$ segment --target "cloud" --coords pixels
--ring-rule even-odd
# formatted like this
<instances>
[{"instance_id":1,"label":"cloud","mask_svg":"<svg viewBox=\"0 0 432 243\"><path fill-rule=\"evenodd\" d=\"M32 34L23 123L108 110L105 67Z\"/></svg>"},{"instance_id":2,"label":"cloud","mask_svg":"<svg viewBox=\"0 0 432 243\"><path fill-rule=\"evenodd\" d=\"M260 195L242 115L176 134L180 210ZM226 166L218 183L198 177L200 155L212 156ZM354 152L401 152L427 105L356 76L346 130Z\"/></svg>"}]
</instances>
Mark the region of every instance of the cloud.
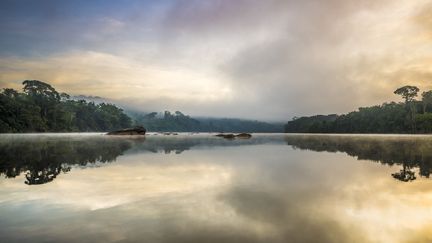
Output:
<instances>
[{"instance_id":1,"label":"cloud","mask_svg":"<svg viewBox=\"0 0 432 243\"><path fill-rule=\"evenodd\" d=\"M31 12L9 8L0 27L5 34L0 38L2 45L0 86L12 85L23 78L40 79L53 83L65 92L109 97L123 104L146 110L180 110L193 115L229 116L270 120L287 120L294 116L304 115L348 112L360 106L367 106L398 99L392 91L401 85L414 84L423 89L432 88L429 81L432 77L430 39L430 4L427 0L367 1L345 1L339 0L317 1L233 1L219 0L215 1L182 1L110 3L101 8L96 2L84 9L85 4L46 4ZM56 14L48 14L47 8L54 8ZM16 17L23 17L23 21L16 21Z\"/></svg>"},{"instance_id":2,"label":"cloud","mask_svg":"<svg viewBox=\"0 0 432 243\"><path fill-rule=\"evenodd\" d=\"M58 55L42 59L30 59L16 58L0 61L2 74L0 78L4 80L14 80L19 81L27 79L40 79L51 83L60 90L80 94L90 95L92 94L115 98L119 100L128 98L135 99L141 98L143 101L168 97L175 101L180 101L186 99L200 100L204 101L213 99L217 100L229 94L229 88L220 83L213 77L204 73L192 72L186 70L171 68L165 68L135 61L106 53L90 52L76 52Z\"/></svg>"},{"instance_id":3,"label":"cloud","mask_svg":"<svg viewBox=\"0 0 432 243\"><path fill-rule=\"evenodd\" d=\"M287 22L287 32L273 36L274 40L253 45L244 49L224 65L225 70L230 73L238 86L248 91L253 96L259 95L260 103L277 104L279 114L304 114L346 112L361 106L377 104L394 99L391 92L399 86L408 83L418 85L422 88L431 88L424 78L430 77L432 73L428 61L432 53L415 38L415 30L410 20L412 13L422 4L402 2L398 4L372 5L361 6L351 3L342 4L343 11L333 9L339 2L333 1L334 5L313 3L305 7L293 23Z\"/></svg>"}]
</instances>

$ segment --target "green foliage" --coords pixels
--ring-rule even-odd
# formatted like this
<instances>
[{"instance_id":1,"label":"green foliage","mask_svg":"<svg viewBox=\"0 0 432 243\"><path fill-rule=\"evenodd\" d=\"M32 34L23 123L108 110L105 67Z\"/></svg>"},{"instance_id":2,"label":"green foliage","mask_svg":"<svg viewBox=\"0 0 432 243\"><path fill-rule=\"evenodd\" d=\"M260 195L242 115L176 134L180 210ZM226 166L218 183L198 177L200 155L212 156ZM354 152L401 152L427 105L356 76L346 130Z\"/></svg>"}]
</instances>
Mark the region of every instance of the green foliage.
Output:
<instances>
[{"instance_id":1,"label":"green foliage","mask_svg":"<svg viewBox=\"0 0 432 243\"><path fill-rule=\"evenodd\" d=\"M319 133L332 132L332 126L334 122L338 116L334 114L330 115L319 115L308 117L302 117L298 118L296 117L285 126L285 132L311 133Z\"/></svg>"},{"instance_id":2,"label":"green foliage","mask_svg":"<svg viewBox=\"0 0 432 243\"><path fill-rule=\"evenodd\" d=\"M417 95L419 91L419 88L415 86L412 86L409 85L401 87L394 91L394 94L396 94L400 95L404 98L406 103L407 103L414 100L414 99Z\"/></svg>"},{"instance_id":3,"label":"green foliage","mask_svg":"<svg viewBox=\"0 0 432 243\"><path fill-rule=\"evenodd\" d=\"M102 103L97 105L92 102L88 103L83 100L76 101L70 99L70 95L63 93L59 94L52 86L41 81L33 80L27 80L23 82L24 88L24 93L20 93L15 90L6 88L0 94L0 132L52 132L107 131L131 126L131 119L119 108L114 105Z\"/></svg>"},{"instance_id":4,"label":"green foliage","mask_svg":"<svg viewBox=\"0 0 432 243\"><path fill-rule=\"evenodd\" d=\"M274 124L263 122L238 119L214 118L193 118L178 111L172 113L166 110L164 113L160 114L153 112L146 114L136 114L132 113L130 114L135 120L138 125L143 125L149 131L154 131L163 132L167 131L184 132L283 132L283 124Z\"/></svg>"},{"instance_id":5,"label":"green foliage","mask_svg":"<svg viewBox=\"0 0 432 243\"><path fill-rule=\"evenodd\" d=\"M428 112L427 113L419 114L416 115L416 121L419 132L424 133L432 133L432 113Z\"/></svg>"},{"instance_id":6,"label":"green foliage","mask_svg":"<svg viewBox=\"0 0 432 243\"><path fill-rule=\"evenodd\" d=\"M422 93L422 99L423 109L423 113L425 113L428 108L432 108L430 107L432 104L432 89L431 91L427 91Z\"/></svg>"},{"instance_id":7,"label":"green foliage","mask_svg":"<svg viewBox=\"0 0 432 243\"><path fill-rule=\"evenodd\" d=\"M84 100L73 100L67 93L59 93L49 84L36 80L27 80L23 82L23 93L7 88L0 92L0 132L4 133L9 132L88 132L115 130L132 126L132 119L119 108L113 104L88 102ZM166 110L162 115L154 112L148 114L132 113L135 125L144 125L148 131L204 132L283 132L282 124L272 124L263 122L234 119L203 118L195 119L188 116L179 111L172 113Z\"/></svg>"},{"instance_id":8,"label":"green foliage","mask_svg":"<svg viewBox=\"0 0 432 243\"><path fill-rule=\"evenodd\" d=\"M268 133L283 132L283 123L271 123L253 120L236 119L226 118L199 118L197 119L201 124L201 128L202 126L203 131L218 132L232 132L236 133L247 132L259 132Z\"/></svg>"},{"instance_id":9,"label":"green foliage","mask_svg":"<svg viewBox=\"0 0 432 243\"><path fill-rule=\"evenodd\" d=\"M395 94L401 95L405 100L405 103L410 112L409 116L410 118L410 122L411 128L413 133L415 133L417 129L416 126L416 122L415 118L417 110L416 107L415 102L415 98L419 92L419 88L415 86L410 86L409 85L401 87L394 91L394 95Z\"/></svg>"},{"instance_id":10,"label":"green foliage","mask_svg":"<svg viewBox=\"0 0 432 243\"><path fill-rule=\"evenodd\" d=\"M285 125L285 132L310 133L432 133L432 91L423 92L422 97L422 101L417 101L414 99L419 91L418 87L412 86L403 86L393 93L402 95L406 103L397 103L393 102L375 106L360 108L356 111L341 115L331 115L325 116L321 115L308 117L294 118ZM422 114L417 112L422 110Z\"/></svg>"},{"instance_id":11,"label":"green foliage","mask_svg":"<svg viewBox=\"0 0 432 243\"><path fill-rule=\"evenodd\" d=\"M347 114L339 115L329 115L327 116L319 115L308 117L294 118L285 125L285 132L310 133L407 133L430 132L429 121L432 117L428 115L421 115L417 114L417 110L423 110L423 114L430 112L429 108L431 108L429 104L432 103L432 91L423 92L422 96L423 98L421 102L414 100L420 90L416 87L407 85L397 89L394 93L400 95L405 99L405 103L397 103L393 102L369 107L361 107L358 111L354 111Z\"/></svg>"},{"instance_id":12,"label":"green foliage","mask_svg":"<svg viewBox=\"0 0 432 243\"><path fill-rule=\"evenodd\" d=\"M168 131L183 132L194 131L200 124L198 121L178 111L176 111L173 115L170 111L166 111L162 114L158 114L157 112L152 112L147 114L137 113L139 114L133 113L131 115L135 120L136 125L142 125L149 131Z\"/></svg>"}]
</instances>

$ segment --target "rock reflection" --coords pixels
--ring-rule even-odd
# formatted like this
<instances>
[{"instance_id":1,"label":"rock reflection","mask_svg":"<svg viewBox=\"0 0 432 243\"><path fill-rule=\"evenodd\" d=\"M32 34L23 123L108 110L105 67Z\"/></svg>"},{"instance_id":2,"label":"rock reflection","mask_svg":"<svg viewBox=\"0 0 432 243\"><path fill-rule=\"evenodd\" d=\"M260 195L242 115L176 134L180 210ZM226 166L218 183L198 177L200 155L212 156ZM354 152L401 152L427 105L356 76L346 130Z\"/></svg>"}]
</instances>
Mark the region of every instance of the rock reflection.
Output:
<instances>
[{"instance_id":1,"label":"rock reflection","mask_svg":"<svg viewBox=\"0 0 432 243\"><path fill-rule=\"evenodd\" d=\"M424 136L372 136L362 135L358 136L342 135L291 135L285 137L286 143L294 148L298 148L304 150L334 152L344 152L351 156L356 157L360 160L369 160L389 165L402 165L402 170L391 174L393 178L405 182L409 182L415 180L416 178L414 169L418 168L420 176L429 178L432 171L432 137Z\"/></svg>"}]
</instances>

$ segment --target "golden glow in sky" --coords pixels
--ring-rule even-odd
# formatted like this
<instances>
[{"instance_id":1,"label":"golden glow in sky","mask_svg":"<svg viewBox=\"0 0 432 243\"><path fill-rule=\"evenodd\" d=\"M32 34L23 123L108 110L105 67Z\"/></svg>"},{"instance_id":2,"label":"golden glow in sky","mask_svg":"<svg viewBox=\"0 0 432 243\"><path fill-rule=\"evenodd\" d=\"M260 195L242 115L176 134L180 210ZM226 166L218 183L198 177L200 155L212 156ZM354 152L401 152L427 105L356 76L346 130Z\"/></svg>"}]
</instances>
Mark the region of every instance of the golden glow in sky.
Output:
<instances>
[{"instance_id":1,"label":"golden glow in sky","mask_svg":"<svg viewBox=\"0 0 432 243\"><path fill-rule=\"evenodd\" d=\"M357 108L400 99L392 94L396 88L406 84L417 85L423 90L432 88L432 4L428 0L362 1L329 0L325 1L224 1L174 1L82 2L44 1L23 6L13 1L1 2L0 21L0 87L22 88L20 84L24 79L36 79L48 82L61 91L76 95L97 95L124 106L144 111L179 110L187 114L205 116L220 116L277 120L287 120L293 116L347 112Z\"/></svg>"}]
</instances>

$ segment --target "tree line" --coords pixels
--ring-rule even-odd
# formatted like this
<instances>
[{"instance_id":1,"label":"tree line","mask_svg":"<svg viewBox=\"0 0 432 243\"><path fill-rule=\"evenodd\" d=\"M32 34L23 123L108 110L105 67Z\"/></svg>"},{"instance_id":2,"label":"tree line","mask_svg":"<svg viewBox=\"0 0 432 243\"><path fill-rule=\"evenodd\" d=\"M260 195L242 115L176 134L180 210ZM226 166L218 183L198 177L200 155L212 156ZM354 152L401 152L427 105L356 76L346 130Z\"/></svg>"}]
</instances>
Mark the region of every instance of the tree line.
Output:
<instances>
[{"instance_id":1,"label":"tree line","mask_svg":"<svg viewBox=\"0 0 432 243\"><path fill-rule=\"evenodd\" d=\"M36 80L26 80L22 82L23 86L23 93L10 88L5 88L0 94L0 132L4 133L9 132L76 132L99 131L107 131L131 126L132 120L118 107L112 104L103 103L97 104L83 100L73 100L67 93L59 93L50 85L44 82Z\"/></svg>"},{"instance_id":2,"label":"tree line","mask_svg":"<svg viewBox=\"0 0 432 243\"><path fill-rule=\"evenodd\" d=\"M197 118L186 115L179 111L172 113L168 111L162 112L164 113L152 112L147 114L139 113L129 113L129 114L137 124L143 124L148 131L154 131L161 132L165 131L178 132L266 132L270 133L275 132L283 132L283 124L262 122L260 121L226 118Z\"/></svg>"},{"instance_id":3,"label":"tree line","mask_svg":"<svg viewBox=\"0 0 432 243\"><path fill-rule=\"evenodd\" d=\"M22 82L23 86L22 92L9 88L5 88L0 93L0 133L37 132L103 132L125 128L137 125L143 125L148 131L163 132L283 132L283 123L275 124L257 121L221 118L193 118L178 111L172 113L168 111L161 113L154 112L148 113L125 111L113 104L96 102L87 100L83 97L72 97L65 93L60 93L48 83L36 80L26 80Z\"/></svg>"},{"instance_id":4,"label":"tree line","mask_svg":"<svg viewBox=\"0 0 432 243\"><path fill-rule=\"evenodd\" d=\"M395 90L394 93L402 96L405 102L392 102L370 107L362 107L355 111L346 114L340 115L333 114L329 115L318 115L306 117L294 118L285 125L285 132L292 133L432 133L432 91L426 91L421 93L421 99L417 100L418 95L420 91L418 87L407 85Z\"/></svg>"}]
</instances>

